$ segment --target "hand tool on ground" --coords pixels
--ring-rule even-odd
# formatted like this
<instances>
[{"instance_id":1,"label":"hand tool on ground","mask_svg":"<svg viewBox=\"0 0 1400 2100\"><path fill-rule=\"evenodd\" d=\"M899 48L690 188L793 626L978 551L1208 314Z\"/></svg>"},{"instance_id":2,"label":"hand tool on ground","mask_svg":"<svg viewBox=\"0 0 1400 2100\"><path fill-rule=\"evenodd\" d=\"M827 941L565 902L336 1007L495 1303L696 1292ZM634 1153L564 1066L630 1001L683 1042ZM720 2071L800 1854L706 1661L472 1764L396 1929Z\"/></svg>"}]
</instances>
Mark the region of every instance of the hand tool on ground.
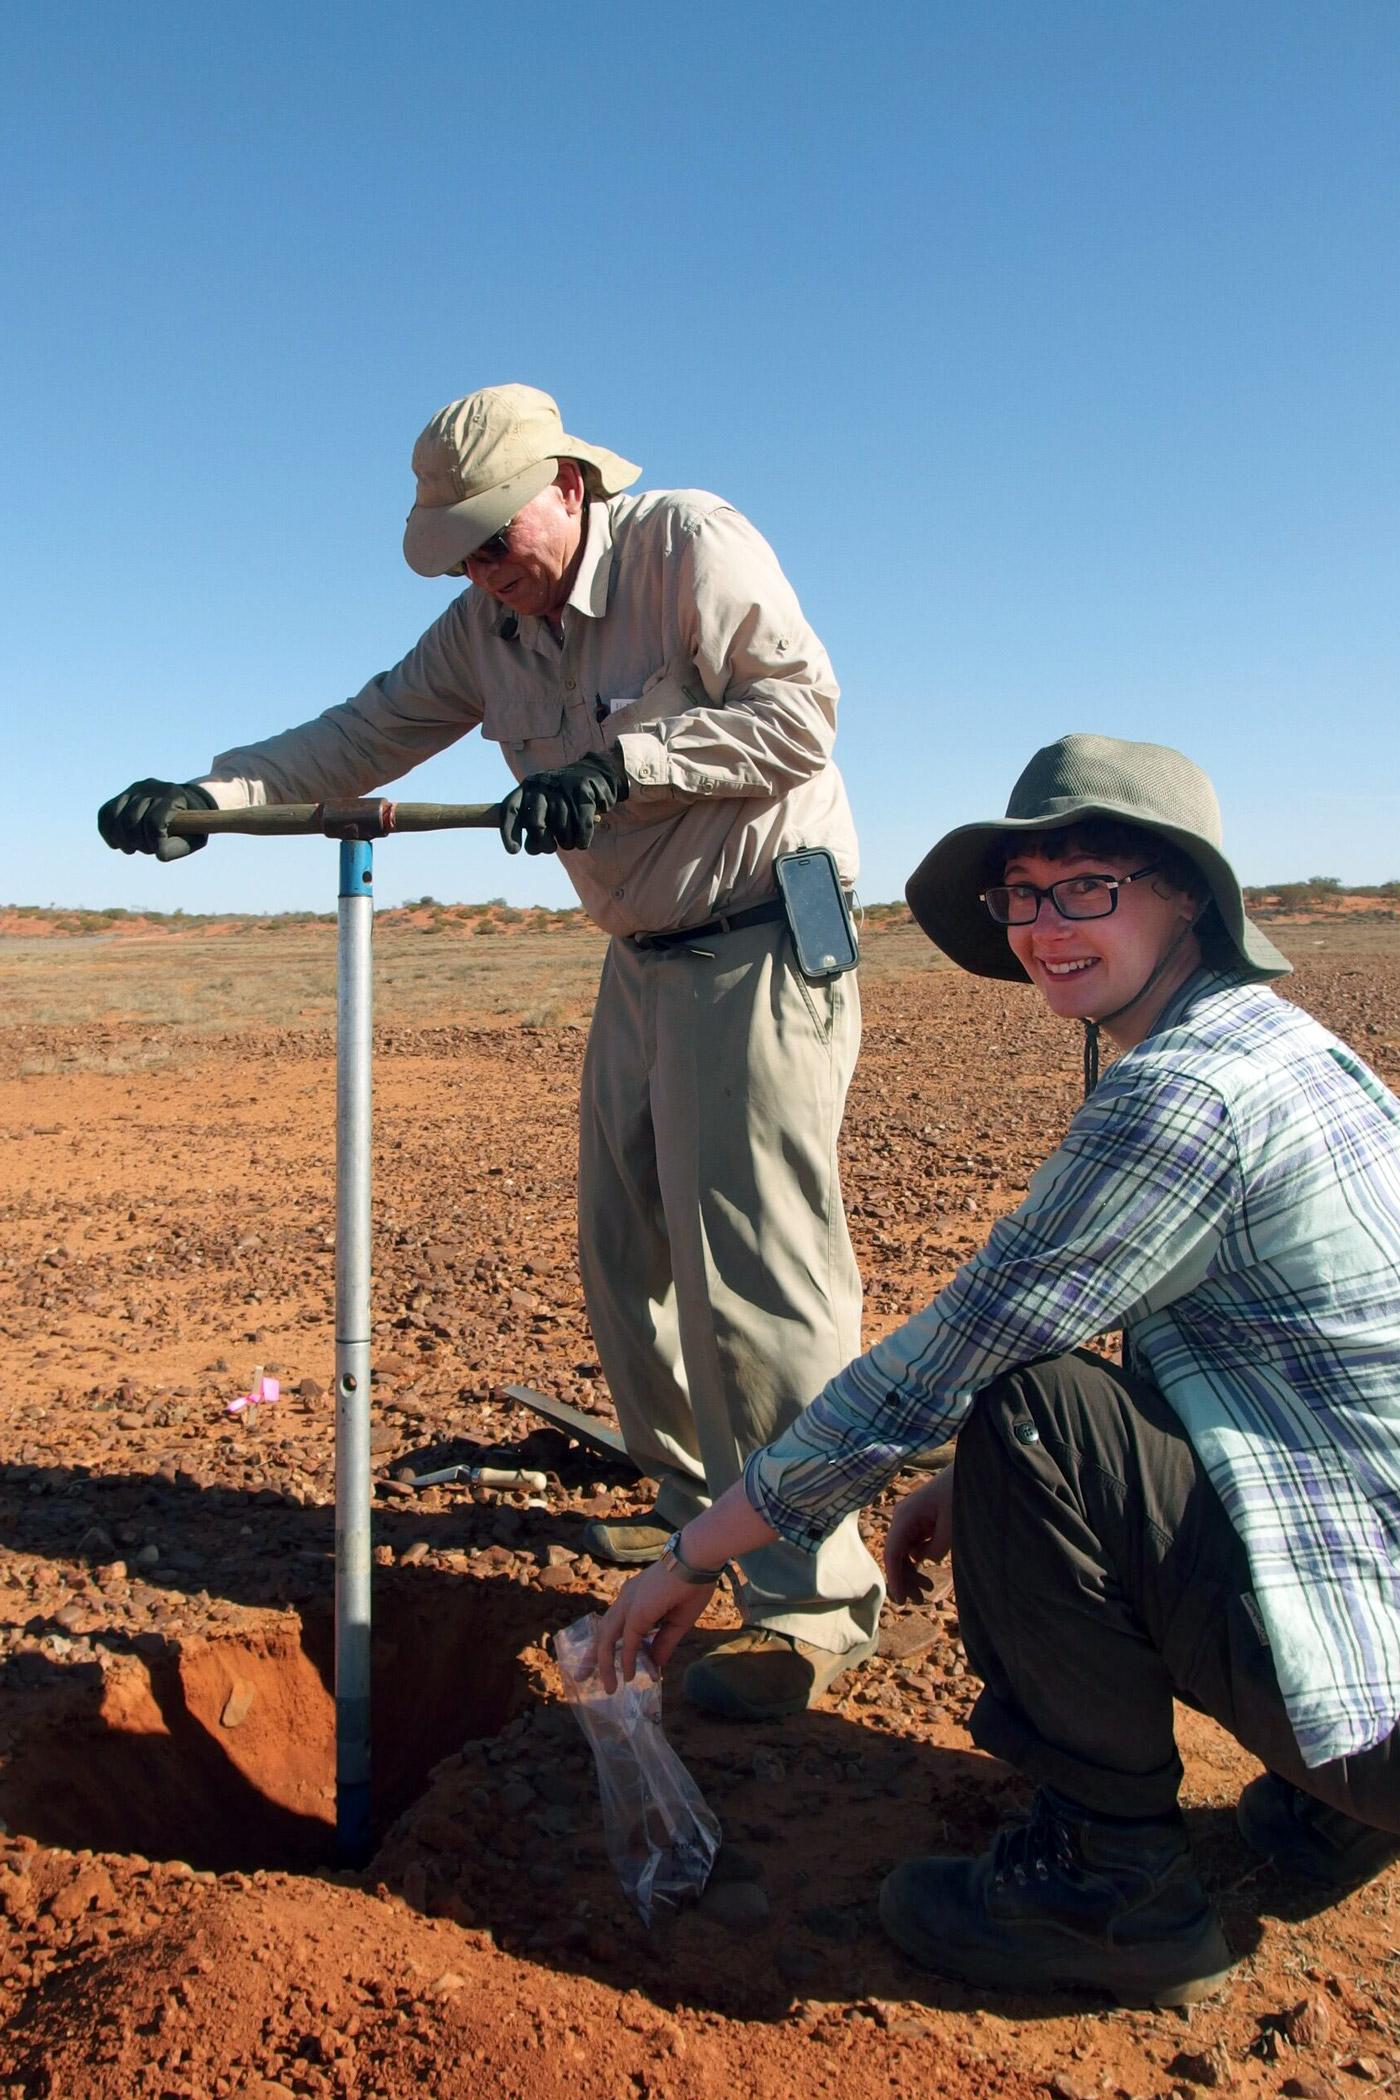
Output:
<instances>
[{"instance_id":1,"label":"hand tool on ground","mask_svg":"<svg viewBox=\"0 0 1400 2100\"><path fill-rule=\"evenodd\" d=\"M597 1419L568 1404L543 1395L522 1385L514 1384L501 1389L503 1395L562 1428L577 1440L609 1459L638 1470L627 1453L620 1433Z\"/></svg>"},{"instance_id":2,"label":"hand tool on ground","mask_svg":"<svg viewBox=\"0 0 1400 2100\"><path fill-rule=\"evenodd\" d=\"M371 1565L370 1332L372 981L371 943L373 916L371 840L402 832L499 826L501 806L398 803L375 799L173 812L167 823L169 835L324 836L340 840L337 975L335 1343L336 1451L335 1627L336 1831L338 1857L347 1866L363 1865L370 1854Z\"/></svg>"},{"instance_id":3,"label":"hand tool on ground","mask_svg":"<svg viewBox=\"0 0 1400 2100\"><path fill-rule=\"evenodd\" d=\"M416 1473L406 1468L397 1476L416 1489L465 1481L470 1484L503 1489L514 1489L543 1494L549 1484L544 1472L530 1469L498 1467L460 1463L427 1473Z\"/></svg>"}]
</instances>

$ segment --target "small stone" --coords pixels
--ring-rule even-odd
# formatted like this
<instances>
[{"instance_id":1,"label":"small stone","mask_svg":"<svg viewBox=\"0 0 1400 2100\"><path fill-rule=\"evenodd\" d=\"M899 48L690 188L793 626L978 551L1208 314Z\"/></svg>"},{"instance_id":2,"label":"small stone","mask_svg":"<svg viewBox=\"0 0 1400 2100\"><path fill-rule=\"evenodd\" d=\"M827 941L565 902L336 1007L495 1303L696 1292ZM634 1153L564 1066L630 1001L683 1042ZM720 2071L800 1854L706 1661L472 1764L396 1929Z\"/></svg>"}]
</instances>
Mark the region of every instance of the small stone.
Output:
<instances>
[{"instance_id":1,"label":"small stone","mask_svg":"<svg viewBox=\"0 0 1400 2100\"><path fill-rule=\"evenodd\" d=\"M1196 2085L1212 2088L1229 2083L1232 2073L1231 2060L1224 2044L1218 2043L1204 2052L1179 2052L1169 2067L1172 2072Z\"/></svg>"},{"instance_id":2,"label":"small stone","mask_svg":"<svg viewBox=\"0 0 1400 2100\"><path fill-rule=\"evenodd\" d=\"M1322 1997L1310 1997L1300 2002L1283 2015L1279 2025L1290 2042L1299 2047L1311 2047L1325 2042L1332 2030L1332 2015L1327 2002Z\"/></svg>"},{"instance_id":3,"label":"small stone","mask_svg":"<svg viewBox=\"0 0 1400 2100\"><path fill-rule=\"evenodd\" d=\"M433 1980L429 1987L430 1996L445 1997L465 1988L466 1979L452 1970L445 1970Z\"/></svg>"},{"instance_id":4,"label":"small stone","mask_svg":"<svg viewBox=\"0 0 1400 2100\"><path fill-rule=\"evenodd\" d=\"M399 1565L404 1566L416 1566L426 1561L431 1550L429 1541L420 1539L409 1545L399 1557Z\"/></svg>"},{"instance_id":5,"label":"small stone","mask_svg":"<svg viewBox=\"0 0 1400 2100\"><path fill-rule=\"evenodd\" d=\"M1378 2081L1383 2074L1378 2060L1368 2055L1358 2055L1342 2063L1341 2068L1352 2076L1364 2081L1373 2082Z\"/></svg>"},{"instance_id":6,"label":"small stone","mask_svg":"<svg viewBox=\"0 0 1400 2100\"><path fill-rule=\"evenodd\" d=\"M238 1727L245 1721L253 1705L256 1695L254 1686L245 1680L236 1679L221 1711L220 1720L222 1727L232 1729Z\"/></svg>"},{"instance_id":7,"label":"small stone","mask_svg":"<svg viewBox=\"0 0 1400 2100\"><path fill-rule=\"evenodd\" d=\"M73 1922L89 1910L110 1911L117 1907L117 1897L109 1874L102 1867L94 1865L82 1870L70 1881L63 1884L54 1895L48 1907L53 1917L60 1922Z\"/></svg>"},{"instance_id":8,"label":"small stone","mask_svg":"<svg viewBox=\"0 0 1400 2100\"><path fill-rule=\"evenodd\" d=\"M746 1880L711 1884L700 1901L700 1914L711 1922L729 1929L742 1930L761 1924L768 1918L771 1906L766 1892L758 1882Z\"/></svg>"},{"instance_id":9,"label":"small stone","mask_svg":"<svg viewBox=\"0 0 1400 2100\"><path fill-rule=\"evenodd\" d=\"M1280 2092L1287 2100L1332 2100L1331 2089L1318 2078L1290 2073L1281 2083Z\"/></svg>"},{"instance_id":10,"label":"small stone","mask_svg":"<svg viewBox=\"0 0 1400 2100\"><path fill-rule=\"evenodd\" d=\"M929 1651L942 1634L941 1626L916 1613L906 1613L899 1616L889 1616L882 1621L879 1635L878 1654L888 1660L907 1662Z\"/></svg>"},{"instance_id":11,"label":"small stone","mask_svg":"<svg viewBox=\"0 0 1400 2100\"><path fill-rule=\"evenodd\" d=\"M135 1556L135 1564L138 1568L147 1569L154 1567L158 1564L161 1556L159 1545L152 1541L141 1547Z\"/></svg>"}]
</instances>

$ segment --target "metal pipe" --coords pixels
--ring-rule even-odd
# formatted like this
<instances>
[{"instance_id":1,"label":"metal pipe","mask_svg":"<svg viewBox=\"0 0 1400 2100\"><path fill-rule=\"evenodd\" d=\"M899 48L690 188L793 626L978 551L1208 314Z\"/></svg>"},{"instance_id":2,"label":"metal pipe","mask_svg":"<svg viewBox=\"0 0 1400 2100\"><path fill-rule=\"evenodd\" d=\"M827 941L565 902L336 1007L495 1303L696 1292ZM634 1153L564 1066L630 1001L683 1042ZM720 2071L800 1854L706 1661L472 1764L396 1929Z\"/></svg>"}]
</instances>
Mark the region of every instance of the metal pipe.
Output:
<instances>
[{"instance_id":1,"label":"metal pipe","mask_svg":"<svg viewBox=\"0 0 1400 2100\"><path fill-rule=\"evenodd\" d=\"M335 1656L337 1854L343 1865L358 1867L368 1859L370 1847L371 1584L370 1355L373 848L365 841L341 843L338 918L335 1330L336 1456Z\"/></svg>"},{"instance_id":2,"label":"metal pipe","mask_svg":"<svg viewBox=\"0 0 1400 2100\"><path fill-rule=\"evenodd\" d=\"M371 1842L371 1469L370 1436L372 968L372 839L400 831L497 827L502 805L397 804L373 798L348 802L279 804L173 813L166 828L173 835L327 836L341 840L338 927L335 1328L336 1466L335 1625L336 1841L340 1863L357 1868L369 1858Z\"/></svg>"}]
</instances>

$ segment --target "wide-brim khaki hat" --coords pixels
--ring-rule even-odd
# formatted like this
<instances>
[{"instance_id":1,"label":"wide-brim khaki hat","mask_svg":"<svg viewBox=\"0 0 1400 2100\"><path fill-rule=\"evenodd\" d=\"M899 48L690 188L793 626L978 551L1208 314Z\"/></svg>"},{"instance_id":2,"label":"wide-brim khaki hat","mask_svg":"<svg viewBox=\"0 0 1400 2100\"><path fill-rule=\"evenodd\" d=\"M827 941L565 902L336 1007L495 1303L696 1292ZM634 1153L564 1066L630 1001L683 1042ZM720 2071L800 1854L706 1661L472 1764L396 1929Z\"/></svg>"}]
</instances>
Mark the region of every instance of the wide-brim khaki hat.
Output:
<instances>
[{"instance_id":1,"label":"wide-brim khaki hat","mask_svg":"<svg viewBox=\"0 0 1400 2100\"><path fill-rule=\"evenodd\" d=\"M431 420L415 443L412 461L418 492L403 535L405 559L419 575L436 576L460 570L468 557L554 480L561 459L578 460L592 495L610 496L633 484L642 470L617 454L565 434L556 401L541 390L519 383L483 389L447 404Z\"/></svg>"},{"instance_id":2,"label":"wide-brim khaki hat","mask_svg":"<svg viewBox=\"0 0 1400 2100\"><path fill-rule=\"evenodd\" d=\"M906 896L916 919L929 938L960 967L988 977L1027 982L1027 975L1010 948L1006 929L992 920L980 898L983 888L1000 877L988 870L994 848L1027 834L1053 832L1096 818L1119 820L1165 839L1187 856L1206 881L1215 910L1208 907L1197 925L1205 961L1262 980L1290 973L1292 965L1245 914L1240 884L1223 852L1220 810L1212 782L1200 768L1174 748L1073 733L1036 752L1012 790L1004 818L957 827L931 849L907 883Z\"/></svg>"}]
</instances>

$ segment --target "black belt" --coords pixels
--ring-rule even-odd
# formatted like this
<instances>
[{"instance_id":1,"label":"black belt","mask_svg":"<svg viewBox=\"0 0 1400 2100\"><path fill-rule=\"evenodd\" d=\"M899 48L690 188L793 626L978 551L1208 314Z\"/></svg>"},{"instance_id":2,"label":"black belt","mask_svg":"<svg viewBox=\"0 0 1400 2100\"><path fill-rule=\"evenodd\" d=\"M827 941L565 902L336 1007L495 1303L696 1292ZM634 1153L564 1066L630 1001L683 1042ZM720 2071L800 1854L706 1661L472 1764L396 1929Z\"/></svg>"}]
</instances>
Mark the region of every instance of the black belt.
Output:
<instances>
[{"instance_id":1,"label":"black belt","mask_svg":"<svg viewBox=\"0 0 1400 2100\"><path fill-rule=\"evenodd\" d=\"M642 948L665 948L689 944L757 924L776 921L785 917L785 906L780 898L773 898L760 904L718 917L699 925L687 928L634 934L629 937L635 946Z\"/></svg>"}]
</instances>

